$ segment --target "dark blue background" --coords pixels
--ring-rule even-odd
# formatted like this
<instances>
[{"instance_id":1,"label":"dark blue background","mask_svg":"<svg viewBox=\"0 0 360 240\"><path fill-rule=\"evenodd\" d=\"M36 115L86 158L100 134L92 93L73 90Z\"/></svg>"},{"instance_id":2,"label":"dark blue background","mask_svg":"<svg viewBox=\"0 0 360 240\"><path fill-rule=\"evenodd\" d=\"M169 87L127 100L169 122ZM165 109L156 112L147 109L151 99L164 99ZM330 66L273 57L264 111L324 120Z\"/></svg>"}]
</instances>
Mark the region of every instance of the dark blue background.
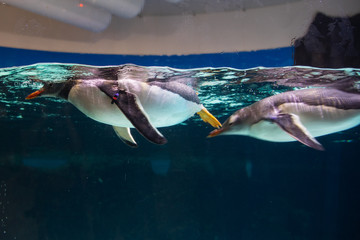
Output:
<instances>
[{"instance_id":1,"label":"dark blue background","mask_svg":"<svg viewBox=\"0 0 360 240\"><path fill-rule=\"evenodd\" d=\"M144 56L130 55L113 55L66 53L42 51L20 49L0 47L0 67L8 67L26 65L42 62L72 63L104 66L105 65L117 65L129 63L145 66L167 66L177 68L181 68L218 67L230 67L242 69L260 66L269 67L274 67L289 66L293 65L292 53L293 48L289 47L267 50L263 50L248 52L226 53L205 54L161 56L159 55Z\"/></svg>"}]
</instances>

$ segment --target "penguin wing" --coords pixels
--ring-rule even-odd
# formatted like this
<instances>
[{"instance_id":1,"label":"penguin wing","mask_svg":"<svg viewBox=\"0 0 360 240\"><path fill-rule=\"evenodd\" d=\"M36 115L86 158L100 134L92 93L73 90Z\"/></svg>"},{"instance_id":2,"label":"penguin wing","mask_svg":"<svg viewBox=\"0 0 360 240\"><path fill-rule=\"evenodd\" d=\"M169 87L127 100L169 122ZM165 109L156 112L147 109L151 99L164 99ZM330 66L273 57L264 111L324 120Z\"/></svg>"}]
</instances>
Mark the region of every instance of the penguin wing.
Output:
<instances>
[{"instance_id":1,"label":"penguin wing","mask_svg":"<svg viewBox=\"0 0 360 240\"><path fill-rule=\"evenodd\" d=\"M294 114L289 114L283 113L279 114L270 120L274 122L281 128L291 136L305 145L315 149L318 150L324 151L324 149L322 145L312 136L301 122L298 116Z\"/></svg>"},{"instance_id":2,"label":"penguin wing","mask_svg":"<svg viewBox=\"0 0 360 240\"><path fill-rule=\"evenodd\" d=\"M125 143L129 146L134 148L138 147L137 143L135 141L132 136L129 128L125 127L123 127L113 126L113 128L118 137Z\"/></svg>"},{"instance_id":3,"label":"penguin wing","mask_svg":"<svg viewBox=\"0 0 360 240\"><path fill-rule=\"evenodd\" d=\"M136 95L132 93L128 92L124 90L115 90L113 85L105 85L103 86L99 86L99 89L112 99L112 102L109 101L109 104L115 103L118 107L132 124L145 138L152 142L156 144L165 144L167 141L165 137L154 127L152 125L148 119L141 104L138 100Z\"/></svg>"}]
</instances>

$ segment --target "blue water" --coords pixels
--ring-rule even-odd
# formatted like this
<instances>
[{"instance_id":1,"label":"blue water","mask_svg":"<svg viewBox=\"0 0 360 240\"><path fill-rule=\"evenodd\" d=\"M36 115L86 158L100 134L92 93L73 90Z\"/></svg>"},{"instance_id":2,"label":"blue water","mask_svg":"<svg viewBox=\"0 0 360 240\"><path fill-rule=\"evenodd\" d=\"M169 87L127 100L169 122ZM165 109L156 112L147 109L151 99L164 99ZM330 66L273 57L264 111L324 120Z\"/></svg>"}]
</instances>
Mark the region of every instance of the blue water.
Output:
<instances>
[{"instance_id":1,"label":"blue water","mask_svg":"<svg viewBox=\"0 0 360 240\"><path fill-rule=\"evenodd\" d=\"M143 66L146 71L178 76L185 76L196 86L201 102L222 122L235 110L271 95L284 91L311 86L331 86L342 80L342 84L350 83L356 88L360 69L320 69L301 67L292 67L291 48L242 53L178 56L130 56L71 54L0 48L0 55L6 54L7 58L1 60L0 78L1 82L0 109L1 151L0 172L0 239L154 239L215 239L221 240L236 239L360 239L360 233L360 179L359 174L360 164L358 160L360 136L359 127L318 138L325 148L325 152L316 151L297 142L285 143L272 143L246 137L234 136L206 139L212 128L194 117L179 125L160 129L169 142L163 146L151 144L134 131L134 136L139 145L137 149L129 148L118 139L111 127L92 121L66 102L52 99L35 99L31 102L23 100L25 96L42 85L31 80L35 75L45 81L60 80L72 74L89 74L96 66L117 65L131 63ZM76 72L68 71L75 64L79 64Z\"/></svg>"}]
</instances>

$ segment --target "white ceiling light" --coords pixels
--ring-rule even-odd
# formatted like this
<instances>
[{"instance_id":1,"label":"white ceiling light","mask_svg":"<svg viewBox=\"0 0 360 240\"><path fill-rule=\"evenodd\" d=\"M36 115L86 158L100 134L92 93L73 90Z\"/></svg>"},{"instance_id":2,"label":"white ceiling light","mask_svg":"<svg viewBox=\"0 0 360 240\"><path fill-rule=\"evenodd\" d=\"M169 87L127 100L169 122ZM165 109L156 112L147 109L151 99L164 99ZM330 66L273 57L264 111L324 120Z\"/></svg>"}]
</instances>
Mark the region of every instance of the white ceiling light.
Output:
<instances>
[{"instance_id":1,"label":"white ceiling light","mask_svg":"<svg viewBox=\"0 0 360 240\"><path fill-rule=\"evenodd\" d=\"M167 2L174 3L178 3L182 1L183 0L166 0Z\"/></svg>"},{"instance_id":2,"label":"white ceiling light","mask_svg":"<svg viewBox=\"0 0 360 240\"><path fill-rule=\"evenodd\" d=\"M145 0L84 0L84 2L91 3L92 5L100 7L106 10L119 17L128 18L132 18L136 16L140 13L143 8Z\"/></svg>"},{"instance_id":3,"label":"white ceiling light","mask_svg":"<svg viewBox=\"0 0 360 240\"><path fill-rule=\"evenodd\" d=\"M107 28L111 20L111 14L103 9L97 8L89 4L85 4L78 1L68 0L1 0L10 5L30 11L51 18L95 32L100 32Z\"/></svg>"}]
</instances>

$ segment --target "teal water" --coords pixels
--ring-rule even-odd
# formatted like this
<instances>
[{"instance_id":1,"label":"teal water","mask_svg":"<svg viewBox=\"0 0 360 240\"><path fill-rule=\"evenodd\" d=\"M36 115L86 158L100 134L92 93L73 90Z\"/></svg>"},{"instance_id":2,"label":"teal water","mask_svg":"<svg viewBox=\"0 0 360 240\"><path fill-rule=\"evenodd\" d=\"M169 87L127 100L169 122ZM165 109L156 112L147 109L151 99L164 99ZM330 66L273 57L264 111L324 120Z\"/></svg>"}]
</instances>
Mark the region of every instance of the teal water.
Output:
<instances>
[{"instance_id":1,"label":"teal water","mask_svg":"<svg viewBox=\"0 0 360 240\"><path fill-rule=\"evenodd\" d=\"M359 92L360 69L325 69L295 66L271 68L258 67L247 69L219 68L176 69L165 67L146 67L130 65L100 67L73 64L42 63L26 66L0 69L0 126L1 130L0 149L1 153L0 172L0 239L207 239L355 239L360 236L358 225L360 221L359 194L360 180L358 172L360 165L358 160L360 135L359 127L318 138L327 151L321 152L305 147L298 142L284 143L271 143L245 137L235 136L206 139L207 135L212 129L195 116L179 125L160 129L169 142L163 146L153 145L134 132L139 149L129 148L117 138L111 127L91 120L65 101L51 98L24 100L27 95L42 86L36 79L44 81L62 81L69 78L84 78L101 77L107 79L130 77L184 82L196 90L203 105L222 122L236 110L269 96L282 92L306 87L334 87L353 92Z\"/></svg>"},{"instance_id":2,"label":"teal water","mask_svg":"<svg viewBox=\"0 0 360 240\"><path fill-rule=\"evenodd\" d=\"M323 69L297 66L270 68L259 67L247 69L219 68L178 69L166 67L146 67L134 65L109 66L101 67L86 65L49 63L42 63L22 67L2 68L0 72L1 87L5 90L1 93L0 100L5 118L11 120L23 117L22 113L26 108L32 112L40 111L39 107L45 107L47 103L35 101L24 101L25 97L31 92L40 88L42 84L36 80L60 82L70 78L81 79L94 78L119 79L127 77L162 81L182 81L191 86L198 92L201 102L208 108L216 112L218 117L227 116L240 108L269 96L290 90L309 87L334 87L343 88L353 91L360 91L360 69ZM63 102L63 100L50 98L45 102ZM54 110L53 112L54 117L60 116ZM57 108L61 108L62 104L58 104Z\"/></svg>"}]
</instances>

